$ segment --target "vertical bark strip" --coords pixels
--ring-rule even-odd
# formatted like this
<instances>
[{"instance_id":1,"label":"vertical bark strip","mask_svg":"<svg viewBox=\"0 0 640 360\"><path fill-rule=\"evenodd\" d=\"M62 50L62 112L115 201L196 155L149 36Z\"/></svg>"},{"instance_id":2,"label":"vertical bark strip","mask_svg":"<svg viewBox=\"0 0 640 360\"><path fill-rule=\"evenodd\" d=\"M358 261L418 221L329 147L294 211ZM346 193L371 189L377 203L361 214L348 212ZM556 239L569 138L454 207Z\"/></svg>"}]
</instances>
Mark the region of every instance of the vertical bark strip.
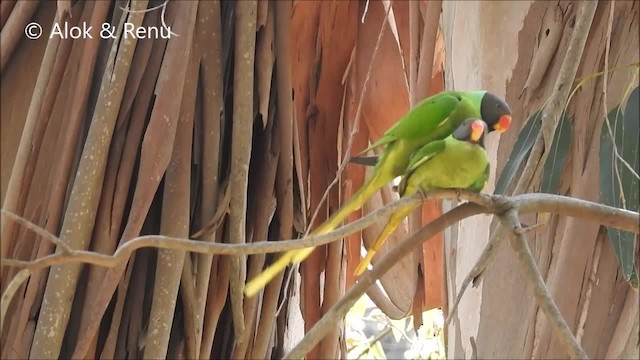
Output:
<instances>
[{"instance_id":1,"label":"vertical bark strip","mask_svg":"<svg viewBox=\"0 0 640 360\"><path fill-rule=\"evenodd\" d=\"M81 174L74 183L60 235L60 239L68 243L73 249L86 249L91 235L98 206L109 147L119 108L137 41L135 38L126 38L112 48L110 66L104 75L96 112L92 121L78 169L77 174ZM50 272L30 354L31 359L58 357L69 315L81 267L80 263L53 267ZM147 0L134 1L127 20L137 26L141 24L144 14L139 11L146 8Z\"/></svg>"},{"instance_id":2,"label":"vertical bark strip","mask_svg":"<svg viewBox=\"0 0 640 360\"><path fill-rule=\"evenodd\" d=\"M13 165L3 205L3 209L16 213L27 166L27 162L30 156L33 137L44 98L46 89L52 74L58 48L61 40L60 37L53 37L48 41L43 60L36 83L19 145ZM0 257L6 258L9 252L15 223L9 220L5 217L1 217L1 230L2 232L0 248ZM59 18L54 18L54 24L59 23Z\"/></svg>"},{"instance_id":3,"label":"vertical bark strip","mask_svg":"<svg viewBox=\"0 0 640 360\"><path fill-rule=\"evenodd\" d=\"M198 60L193 53L192 44L193 32L198 4L194 2L185 2L188 8L185 14L188 18L187 33L182 38L187 44L180 55L184 58L191 59L183 76L185 79L180 113L173 152L172 158L165 176L163 204L160 233L165 235L185 238L189 237L190 208L191 158L193 126L196 93ZM185 251L161 249L158 252L155 282L144 359L158 359L166 357L174 316L185 255Z\"/></svg>"},{"instance_id":4,"label":"vertical bark strip","mask_svg":"<svg viewBox=\"0 0 640 360\"><path fill-rule=\"evenodd\" d=\"M198 5L198 20L196 24L196 30L194 46L199 47L202 57L200 66L202 89L202 141L203 145L202 158L202 188L200 218L200 225L208 223L215 213L219 195L219 166L221 155L220 144L221 140L222 108L223 91L222 86L222 63L221 59L222 45L220 5L218 0L211 1L200 1ZM214 284L210 284L213 255L197 255L197 267L195 296L197 302L196 317L197 322L196 327L202 330L202 334L196 340L196 354L200 354L207 301L208 288L218 286ZM206 241L215 241L218 233L212 233Z\"/></svg>"},{"instance_id":5,"label":"vertical bark strip","mask_svg":"<svg viewBox=\"0 0 640 360\"><path fill-rule=\"evenodd\" d=\"M15 5L8 17L0 35L0 74L3 71L13 51L20 40L24 35L25 27L28 23L39 5L39 1L18 1ZM56 19L63 19L62 17L56 16ZM49 39L50 43L53 39Z\"/></svg>"},{"instance_id":6,"label":"vertical bark strip","mask_svg":"<svg viewBox=\"0 0 640 360\"><path fill-rule=\"evenodd\" d=\"M291 12L292 4L288 1L277 1L275 5L275 54L277 97L277 116L275 128L279 149L279 155L277 168L276 187L277 208L279 221L279 229L278 234L280 239L288 239L292 238L293 220L293 105L292 82L291 49L290 45L291 33ZM257 330L257 336L251 358L266 358L276 314L280 290L276 291L282 283L284 273L280 273L265 289L260 320Z\"/></svg>"},{"instance_id":7,"label":"vertical bark strip","mask_svg":"<svg viewBox=\"0 0 640 360\"><path fill-rule=\"evenodd\" d=\"M68 99L67 107L68 115L65 133L59 138L57 148L59 152L55 167L51 169L52 177L50 195L47 206L47 221L45 229L51 233L57 233L60 222L64 204L67 184L70 178L73 155L77 147L84 112L88 102L91 74L94 70L100 39L86 39L82 45L82 61L79 65L77 71L77 79L72 97ZM46 284L40 279L45 275L41 272L35 272L29 282L25 296L26 301L23 305L20 322L26 325L27 317L31 311L31 307L36 296L36 291ZM97 26L105 21L109 6L108 2L99 2L92 9L90 25ZM53 245L46 241L41 241L36 258L40 258L50 253ZM18 328L17 334L23 334L22 328Z\"/></svg>"},{"instance_id":8,"label":"vertical bark strip","mask_svg":"<svg viewBox=\"0 0 640 360\"><path fill-rule=\"evenodd\" d=\"M235 56L232 141L230 187L230 243L246 243L246 233L245 229L246 221L248 176L251 149L251 141L253 129L254 64L255 54L257 1L253 0L237 2L235 12L236 19L235 28ZM243 298L243 290L246 277L246 255L231 258L230 291L235 335L237 339L244 331Z\"/></svg>"}]
</instances>

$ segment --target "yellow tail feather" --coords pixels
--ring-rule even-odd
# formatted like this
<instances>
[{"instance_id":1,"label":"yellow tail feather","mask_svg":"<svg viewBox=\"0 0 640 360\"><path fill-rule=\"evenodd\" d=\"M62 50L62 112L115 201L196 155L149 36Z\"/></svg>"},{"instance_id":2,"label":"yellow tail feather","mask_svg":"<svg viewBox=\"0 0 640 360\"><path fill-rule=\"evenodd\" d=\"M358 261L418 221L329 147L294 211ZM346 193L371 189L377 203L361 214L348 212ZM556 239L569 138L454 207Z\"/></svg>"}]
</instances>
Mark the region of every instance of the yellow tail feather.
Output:
<instances>
[{"instance_id":1,"label":"yellow tail feather","mask_svg":"<svg viewBox=\"0 0 640 360\"><path fill-rule=\"evenodd\" d=\"M339 211L332 216L324 223L311 232L310 235L321 235L330 232L336 228L354 211L360 209L365 202L377 191L387 183L393 179L393 175L386 175L384 171L380 171L375 175L356 192ZM261 273L249 281L245 286L244 292L247 297L253 297L269 282L289 265L302 262L312 253L315 247L302 249L292 250L285 253L274 263L268 267Z\"/></svg>"},{"instance_id":2,"label":"yellow tail feather","mask_svg":"<svg viewBox=\"0 0 640 360\"><path fill-rule=\"evenodd\" d=\"M382 246L386 240L394 231L403 219L419 206L408 206L405 208L399 210L392 215L383 229L368 251L365 257L358 266L355 271L355 275L358 276L362 274L367 268L376 253Z\"/></svg>"},{"instance_id":3,"label":"yellow tail feather","mask_svg":"<svg viewBox=\"0 0 640 360\"><path fill-rule=\"evenodd\" d=\"M247 297L253 297L271 280L288 266L291 261L295 258L298 253L305 251L309 251L309 255L313 250L312 248L290 251L286 253L270 266L251 280L250 282L245 285L244 292Z\"/></svg>"}]
</instances>

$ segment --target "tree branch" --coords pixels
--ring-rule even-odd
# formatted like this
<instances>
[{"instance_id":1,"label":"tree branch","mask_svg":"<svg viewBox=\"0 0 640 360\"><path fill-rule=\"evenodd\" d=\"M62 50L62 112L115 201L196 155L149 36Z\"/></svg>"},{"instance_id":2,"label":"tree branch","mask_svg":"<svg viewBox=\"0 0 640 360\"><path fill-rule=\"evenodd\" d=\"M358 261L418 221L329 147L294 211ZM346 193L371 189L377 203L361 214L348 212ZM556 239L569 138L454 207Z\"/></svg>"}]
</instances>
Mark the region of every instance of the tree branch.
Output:
<instances>
[{"instance_id":1,"label":"tree branch","mask_svg":"<svg viewBox=\"0 0 640 360\"><path fill-rule=\"evenodd\" d=\"M357 282L314 326L294 348L286 355L283 359L301 359L331 330L335 323L341 320L353 305L366 291L380 277L393 267L397 262L401 260L424 242L428 240L441 231L463 219L483 212L483 207L472 203L466 203L455 208L428 224L399 244L383 257L379 263L360 277Z\"/></svg>"},{"instance_id":2,"label":"tree branch","mask_svg":"<svg viewBox=\"0 0 640 360\"><path fill-rule=\"evenodd\" d=\"M580 345L567 324L554 301L537 266L531 253L516 211L511 209L504 216L500 216L500 220L503 226L512 231L510 242L512 247L516 252L524 268L525 273L532 284L534 288L534 294L538 304L549 319L552 326L561 340L567 348L572 359L589 359L586 353Z\"/></svg>"},{"instance_id":3,"label":"tree branch","mask_svg":"<svg viewBox=\"0 0 640 360\"><path fill-rule=\"evenodd\" d=\"M459 206L425 226L420 231L401 243L384 257L379 264L360 278L355 286L349 290L341 300L328 311L325 315L307 334L302 340L285 358L301 358L322 339L335 323L345 316L348 311L362 294L381 276L385 273L398 261L409 253L412 249L438 232L449 226L453 223L481 212L493 212L500 215L510 211L518 210L524 213L532 212L541 209L545 212L554 212L569 216L583 217L599 221L614 222L628 230L636 233L640 232L639 215L633 212L614 208L582 200L575 199L564 196L547 194L529 194L512 197L493 195L476 194L471 192L459 190L440 190L429 193L430 196L445 198L457 198L461 200L471 200L478 203L469 203ZM548 304L541 304L541 306L549 309Z\"/></svg>"},{"instance_id":4,"label":"tree branch","mask_svg":"<svg viewBox=\"0 0 640 360\"><path fill-rule=\"evenodd\" d=\"M324 245L365 228L400 209L421 202L420 193L393 202L371 213L352 223L325 234L298 239L277 241L262 241L244 244L213 243L158 235L141 236L133 239L118 248L112 256L88 251L69 249L65 252L55 253L33 261L25 261L10 259L2 259L2 266L28 267L32 270L63 263L75 263L79 262L108 267L112 267L129 256L135 250L147 247L181 250L199 253L225 255L247 255L280 252L291 250ZM547 194L525 194L514 197L480 194L462 190L437 190L424 195L430 198L465 200L478 204L483 207L483 213L501 214L512 208L518 209L519 213L548 212L567 216L584 218L608 226L635 233L640 233L640 217L638 213L592 202L559 195ZM33 231L55 244L61 242L57 237L25 219L2 208L0 214Z\"/></svg>"},{"instance_id":5,"label":"tree branch","mask_svg":"<svg viewBox=\"0 0 640 360\"><path fill-rule=\"evenodd\" d=\"M299 239L276 241L263 241L241 244L214 243L173 237L158 235L152 235L142 236L132 239L117 249L113 255L101 254L89 251L71 250L66 253L55 253L33 261L25 261L10 259L2 259L2 266L8 266L27 267L34 271L46 267L62 263L74 263L79 262L101 266L112 267L128 258L132 252L138 249L148 247L154 247L162 249L176 249L198 253L225 255L247 255L280 252L291 250L324 245L367 227L387 217L394 212L404 207L420 202L420 196L416 195L395 201L369 214L354 222L323 235L311 236ZM54 235L44 230L27 220L2 208L0 214L33 231L37 231L44 239L57 244L60 240Z\"/></svg>"},{"instance_id":6,"label":"tree branch","mask_svg":"<svg viewBox=\"0 0 640 360\"><path fill-rule=\"evenodd\" d=\"M562 215L588 219L608 226L635 233L640 233L640 217L639 213L591 202L553 194L526 194L512 197L497 195L480 194L462 190L437 190L424 195L428 197L447 199L467 200L471 202L462 205L440 217L406 240L386 255L379 264L360 278L358 282L329 312L308 335L323 336L322 330L314 330L318 326L327 326L327 330L332 327L340 314L344 314L375 280L385 273L401 258L410 252L412 248L450 225L467 217L482 213L504 214L510 210L522 213L543 212L550 212ZM145 247L180 250L199 253L229 255L245 255L278 252L327 244L366 227L387 217L399 209L421 202L421 193L413 196L399 199L373 212L354 222L323 235L306 237L298 240L266 241L244 244L235 244L213 243L156 235L138 237L129 241L117 249L113 256L88 251L76 250L55 253L33 261L25 261L10 259L2 259L2 266L12 266L23 267L27 270L24 280L34 271L53 265L65 263L85 263L108 267L113 267L127 260L135 250ZM49 233L21 217L1 208L0 214L36 232L49 241L57 244L60 240L54 235ZM313 347L321 338L309 340L305 337L302 349L306 346ZM7 305L13 295L6 291L2 298ZM13 287L9 286L14 293L22 282ZM457 297L461 297L466 287L464 285ZM14 277L12 284L20 280ZM455 312L454 306L449 317Z\"/></svg>"}]
</instances>

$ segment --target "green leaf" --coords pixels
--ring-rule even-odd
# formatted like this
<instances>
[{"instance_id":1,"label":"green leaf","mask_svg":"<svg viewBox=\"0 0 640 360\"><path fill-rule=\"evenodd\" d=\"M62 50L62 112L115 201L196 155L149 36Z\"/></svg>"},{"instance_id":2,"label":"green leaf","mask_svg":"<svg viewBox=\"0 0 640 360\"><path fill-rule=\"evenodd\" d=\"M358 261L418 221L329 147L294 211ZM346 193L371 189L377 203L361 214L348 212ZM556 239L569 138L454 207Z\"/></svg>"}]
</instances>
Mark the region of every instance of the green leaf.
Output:
<instances>
[{"instance_id":1,"label":"green leaf","mask_svg":"<svg viewBox=\"0 0 640 360\"><path fill-rule=\"evenodd\" d=\"M554 138L550 149L550 153L545 162L542 175L540 192L547 193L556 194L559 188L561 176L563 172L566 159L568 155L572 140L572 128L568 117L563 113L556 128Z\"/></svg>"},{"instance_id":2,"label":"green leaf","mask_svg":"<svg viewBox=\"0 0 640 360\"><path fill-rule=\"evenodd\" d=\"M369 353L375 357L375 359L386 359L386 355L382 346L380 342L381 341L376 341L370 348L370 349Z\"/></svg>"},{"instance_id":3,"label":"green leaf","mask_svg":"<svg viewBox=\"0 0 640 360\"><path fill-rule=\"evenodd\" d=\"M631 92L623 113L620 105L609 112L608 117L614 139L613 142L605 121L601 130L600 145L600 199L605 204L638 212L639 204L639 190L640 182L621 160L616 158L614 151L614 145L621 157L638 173L640 168L640 155L638 142L639 122L640 91L637 87ZM608 227L608 233L620 266L620 270L626 280L637 288L638 278L634 263L637 241L635 234Z\"/></svg>"},{"instance_id":4,"label":"green leaf","mask_svg":"<svg viewBox=\"0 0 640 360\"><path fill-rule=\"evenodd\" d=\"M541 111L536 111L528 120L520 132L514 146L511 154L498 180L497 180L494 192L496 194L503 194L504 192L511 183L523 161L528 158L531 149L540 131L541 125Z\"/></svg>"}]
</instances>

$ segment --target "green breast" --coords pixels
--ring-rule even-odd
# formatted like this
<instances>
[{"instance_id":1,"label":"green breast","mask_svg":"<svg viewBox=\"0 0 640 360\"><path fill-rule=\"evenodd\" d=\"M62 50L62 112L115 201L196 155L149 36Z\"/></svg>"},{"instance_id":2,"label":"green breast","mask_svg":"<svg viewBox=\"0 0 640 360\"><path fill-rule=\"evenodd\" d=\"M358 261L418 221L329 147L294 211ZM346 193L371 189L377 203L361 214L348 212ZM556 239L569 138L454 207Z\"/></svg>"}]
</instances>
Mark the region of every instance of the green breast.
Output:
<instances>
[{"instance_id":1,"label":"green breast","mask_svg":"<svg viewBox=\"0 0 640 360\"><path fill-rule=\"evenodd\" d=\"M407 185L404 195L409 195L415 193L421 188L427 191L436 189L457 188L466 189L475 185L485 174L488 162L486 151L480 146L466 142L447 139L448 144L445 150L420 166L411 174L407 180ZM455 146L450 146L454 144L449 144L455 142Z\"/></svg>"}]
</instances>

